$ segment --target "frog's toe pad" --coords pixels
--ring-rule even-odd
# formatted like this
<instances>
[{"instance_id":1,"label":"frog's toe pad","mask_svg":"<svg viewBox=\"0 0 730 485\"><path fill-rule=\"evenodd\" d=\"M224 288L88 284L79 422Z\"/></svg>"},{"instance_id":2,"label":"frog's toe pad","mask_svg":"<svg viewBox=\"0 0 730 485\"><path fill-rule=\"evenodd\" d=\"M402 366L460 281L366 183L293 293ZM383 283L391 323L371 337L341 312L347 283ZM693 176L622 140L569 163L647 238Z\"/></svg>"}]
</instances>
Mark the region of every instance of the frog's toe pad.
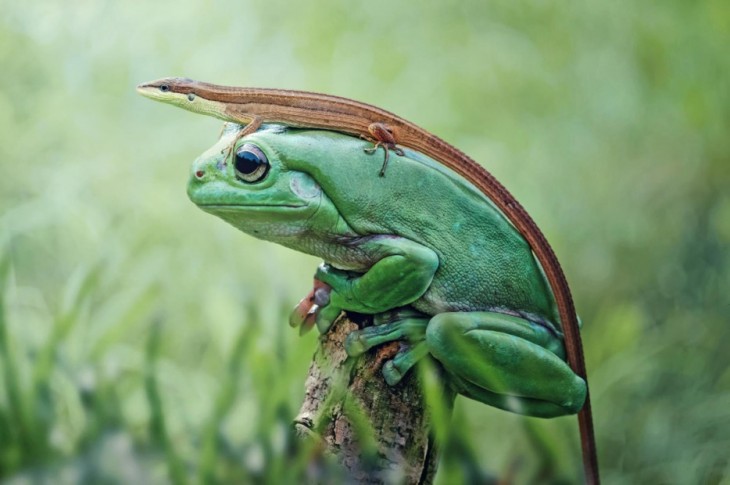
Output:
<instances>
[{"instance_id":1,"label":"frog's toe pad","mask_svg":"<svg viewBox=\"0 0 730 485\"><path fill-rule=\"evenodd\" d=\"M362 335L357 331L353 331L346 337L345 344L345 349L348 356L352 357L356 357L362 354L367 351L369 347L366 344Z\"/></svg>"},{"instance_id":2,"label":"frog's toe pad","mask_svg":"<svg viewBox=\"0 0 730 485\"><path fill-rule=\"evenodd\" d=\"M382 369L382 373L384 377L387 384L391 386L395 386L401 381L404 375L396 366L392 360L385 363Z\"/></svg>"}]
</instances>

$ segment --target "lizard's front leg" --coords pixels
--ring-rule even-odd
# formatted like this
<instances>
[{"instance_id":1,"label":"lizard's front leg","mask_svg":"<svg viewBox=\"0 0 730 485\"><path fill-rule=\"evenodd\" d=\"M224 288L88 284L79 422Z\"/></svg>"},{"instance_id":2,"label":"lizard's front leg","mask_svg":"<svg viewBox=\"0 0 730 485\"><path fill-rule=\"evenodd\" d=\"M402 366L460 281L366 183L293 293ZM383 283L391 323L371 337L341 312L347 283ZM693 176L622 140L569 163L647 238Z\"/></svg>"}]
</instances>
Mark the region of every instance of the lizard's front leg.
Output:
<instances>
[{"instance_id":1,"label":"lizard's front leg","mask_svg":"<svg viewBox=\"0 0 730 485\"><path fill-rule=\"evenodd\" d=\"M225 160L229 158L233 152L238 142L244 137L248 135L257 131L261 126L263 122L262 118L257 116L252 118L248 124L238 133L233 141L229 147L225 157Z\"/></svg>"}]
</instances>

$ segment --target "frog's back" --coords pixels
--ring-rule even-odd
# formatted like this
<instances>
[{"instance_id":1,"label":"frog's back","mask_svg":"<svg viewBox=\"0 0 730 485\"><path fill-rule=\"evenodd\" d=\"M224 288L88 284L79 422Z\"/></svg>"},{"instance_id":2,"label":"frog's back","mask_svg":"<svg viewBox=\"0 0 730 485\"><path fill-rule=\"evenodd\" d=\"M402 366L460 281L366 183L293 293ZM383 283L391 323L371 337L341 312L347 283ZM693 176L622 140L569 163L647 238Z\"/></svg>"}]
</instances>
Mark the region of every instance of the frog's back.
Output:
<instances>
[{"instance_id":1,"label":"frog's back","mask_svg":"<svg viewBox=\"0 0 730 485\"><path fill-rule=\"evenodd\" d=\"M559 325L553 296L546 279L527 242L486 196L465 179L439 164L417 153L406 152L410 160L399 159L394 164L414 173L398 174L397 168L387 175L400 180L400 192L402 199L410 201L389 214L387 228L431 248L439 255L440 266L427 293L414 305L427 312L497 310L522 314Z\"/></svg>"},{"instance_id":2,"label":"frog's back","mask_svg":"<svg viewBox=\"0 0 730 485\"><path fill-rule=\"evenodd\" d=\"M486 311L524 312L559 326L553 295L542 271L526 241L484 194L465 179L444 166L420 153L407 150L405 158L392 155L384 177L377 176L383 161L381 150L375 156L363 153L364 142L332 132L289 130L284 145L278 140L278 148L291 147L291 153L307 161L294 168L306 168L322 187L352 229L360 235L392 234L404 237L429 247L438 254L440 264L430 288L413 306L429 315L449 311Z\"/></svg>"}]
</instances>

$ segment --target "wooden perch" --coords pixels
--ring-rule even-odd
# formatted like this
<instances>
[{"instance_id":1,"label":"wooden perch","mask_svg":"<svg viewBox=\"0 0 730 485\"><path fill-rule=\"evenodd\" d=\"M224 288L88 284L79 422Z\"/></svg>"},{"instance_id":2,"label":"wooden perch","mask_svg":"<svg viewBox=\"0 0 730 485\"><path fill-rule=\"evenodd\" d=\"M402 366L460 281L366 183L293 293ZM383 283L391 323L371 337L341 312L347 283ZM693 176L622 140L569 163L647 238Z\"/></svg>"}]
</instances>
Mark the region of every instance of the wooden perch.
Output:
<instances>
[{"instance_id":1,"label":"wooden perch","mask_svg":"<svg viewBox=\"0 0 730 485\"><path fill-rule=\"evenodd\" d=\"M340 316L328 332L320 337L320 344L313 358L305 385L306 394L298 416L294 423L297 434L320 440L325 452L334 456L354 483L393 483L428 484L433 481L438 463L438 453L432 430L432 421L416 369L412 369L398 385L391 387L385 381L381 373L382 365L394 357L401 344L394 342L380 346L356 358L348 358L344 348L345 337L352 331L372 323L372 318L353 315ZM453 403L453 395L446 394L449 411Z\"/></svg>"}]
</instances>

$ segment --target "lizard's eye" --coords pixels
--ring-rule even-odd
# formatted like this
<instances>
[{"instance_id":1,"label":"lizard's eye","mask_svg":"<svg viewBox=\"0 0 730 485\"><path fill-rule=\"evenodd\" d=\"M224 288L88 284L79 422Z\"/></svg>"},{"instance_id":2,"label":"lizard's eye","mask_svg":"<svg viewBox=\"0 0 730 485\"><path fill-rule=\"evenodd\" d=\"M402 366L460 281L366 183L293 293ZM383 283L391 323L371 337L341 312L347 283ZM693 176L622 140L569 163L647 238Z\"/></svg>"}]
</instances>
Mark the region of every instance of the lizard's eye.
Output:
<instances>
[{"instance_id":1,"label":"lizard's eye","mask_svg":"<svg viewBox=\"0 0 730 485\"><path fill-rule=\"evenodd\" d=\"M167 92L170 90L170 86L166 84L163 84L159 86L159 90L163 92Z\"/></svg>"},{"instance_id":2,"label":"lizard's eye","mask_svg":"<svg viewBox=\"0 0 730 485\"><path fill-rule=\"evenodd\" d=\"M253 183L259 181L265 177L270 167L267 157L258 147L252 144L244 144L236 151L234 164L235 174L238 179L247 183Z\"/></svg>"}]
</instances>

